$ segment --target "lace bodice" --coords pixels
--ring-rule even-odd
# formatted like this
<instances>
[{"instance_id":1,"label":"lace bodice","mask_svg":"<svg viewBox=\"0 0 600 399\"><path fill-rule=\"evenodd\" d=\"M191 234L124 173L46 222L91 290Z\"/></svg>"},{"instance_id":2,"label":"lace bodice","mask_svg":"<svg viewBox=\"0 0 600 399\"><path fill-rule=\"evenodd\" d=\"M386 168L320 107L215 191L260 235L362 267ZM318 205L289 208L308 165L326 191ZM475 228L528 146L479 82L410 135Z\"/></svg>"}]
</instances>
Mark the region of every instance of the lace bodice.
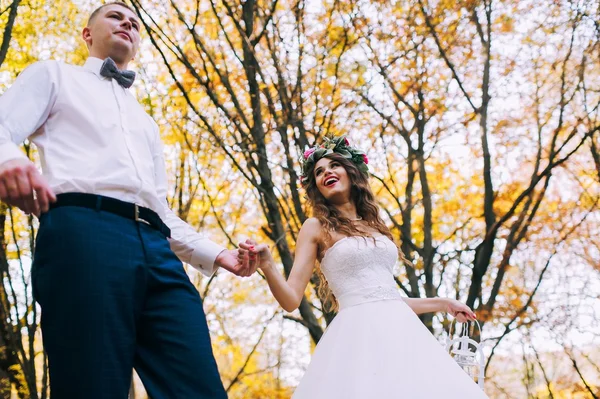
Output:
<instances>
[{"instance_id":1,"label":"lace bodice","mask_svg":"<svg viewBox=\"0 0 600 399\"><path fill-rule=\"evenodd\" d=\"M398 250L394 243L385 236L372 237L344 237L327 250L321 262L321 267L332 291L339 303L341 309L362 303L379 300L394 299L402 298L393 277L393 270L398 258Z\"/></svg>"}]
</instances>

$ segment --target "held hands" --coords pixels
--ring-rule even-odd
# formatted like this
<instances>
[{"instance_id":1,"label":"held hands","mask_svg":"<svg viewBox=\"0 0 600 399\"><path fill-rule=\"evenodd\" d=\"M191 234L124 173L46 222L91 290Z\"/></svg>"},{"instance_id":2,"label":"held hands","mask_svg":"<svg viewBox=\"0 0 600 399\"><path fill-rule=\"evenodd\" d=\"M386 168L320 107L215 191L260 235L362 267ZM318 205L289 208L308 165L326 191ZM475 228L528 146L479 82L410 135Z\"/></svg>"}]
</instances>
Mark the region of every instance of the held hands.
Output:
<instances>
[{"instance_id":1,"label":"held hands","mask_svg":"<svg viewBox=\"0 0 600 399\"><path fill-rule=\"evenodd\" d=\"M462 303L454 299L446 299L446 311L450 314L457 319L458 322L463 323L467 321L472 321L476 319L476 315L469 307Z\"/></svg>"},{"instance_id":2,"label":"held hands","mask_svg":"<svg viewBox=\"0 0 600 399\"><path fill-rule=\"evenodd\" d=\"M247 256L240 256L239 250L224 250L216 257L215 263L219 266L233 274L242 277L247 277L253 274L256 270L257 266L257 262L252 260Z\"/></svg>"},{"instance_id":3,"label":"held hands","mask_svg":"<svg viewBox=\"0 0 600 399\"><path fill-rule=\"evenodd\" d=\"M29 159L12 159L0 165L0 200L12 206L16 206L28 214L33 214L39 217L41 213L48 211L50 202L56 202L56 197L46 181L40 174L34 164Z\"/></svg>"},{"instance_id":4,"label":"held hands","mask_svg":"<svg viewBox=\"0 0 600 399\"><path fill-rule=\"evenodd\" d=\"M257 244L254 240L248 239L244 242L239 244L238 254L239 259L248 258L250 262L254 262L255 266L263 270L270 267L273 265L273 261L271 253L267 245L265 244Z\"/></svg>"},{"instance_id":5,"label":"held hands","mask_svg":"<svg viewBox=\"0 0 600 399\"><path fill-rule=\"evenodd\" d=\"M224 250L218 255L215 261L216 264L233 274L242 277L247 277L253 275L259 265L258 259L259 259L256 253L251 253L248 249L253 246L254 242L250 240L246 240L246 243L241 243L240 249L232 250ZM244 249L241 248L244 244Z\"/></svg>"},{"instance_id":6,"label":"held hands","mask_svg":"<svg viewBox=\"0 0 600 399\"><path fill-rule=\"evenodd\" d=\"M268 247L264 244L257 245L255 241L248 239L244 242L239 244L239 248L235 250L223 250L216 259L216 264L228 271L240 277L247 277L253 275L259 266L262 269L271 264L272 258Z\"/></svg>"}]
</instances>

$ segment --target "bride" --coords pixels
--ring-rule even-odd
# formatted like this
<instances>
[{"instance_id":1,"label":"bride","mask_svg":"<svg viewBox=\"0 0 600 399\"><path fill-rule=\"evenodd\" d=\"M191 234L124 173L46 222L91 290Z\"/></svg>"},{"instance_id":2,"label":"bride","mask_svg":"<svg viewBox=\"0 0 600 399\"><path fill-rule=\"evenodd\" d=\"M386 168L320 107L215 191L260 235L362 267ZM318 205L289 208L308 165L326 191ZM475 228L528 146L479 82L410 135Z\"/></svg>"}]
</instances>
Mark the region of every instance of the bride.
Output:
<instances>
[{"instance_id":1,"label":"bride","mask_svg":"<svg viewBox=\"0 0 600 399\"><path fill-rule=\"evenodd\" d=\"M483 392L452 359L417 317L421 313L446 311L462 322L475 319L475 314L467 306L453 299L435 298L417 299L401 297L391 272L398 259L398 250L388 229L381 218L368 182L368 159L362 152L351 146L344 136L325 140L322 145L307 150L303 156L301 179L315 216L305 221L297 238L294 264L287 281L279 272L266 244L259 245L249 240L240 244L239 256L258 261L274 297L286 311L291 312L298 307L318 259L320 265L317 269L322 281L318 291L325 305L339 311L318 343L307 371L293 395L293 399L388 399L487 398Z\"/></svg>"}]
</instances>

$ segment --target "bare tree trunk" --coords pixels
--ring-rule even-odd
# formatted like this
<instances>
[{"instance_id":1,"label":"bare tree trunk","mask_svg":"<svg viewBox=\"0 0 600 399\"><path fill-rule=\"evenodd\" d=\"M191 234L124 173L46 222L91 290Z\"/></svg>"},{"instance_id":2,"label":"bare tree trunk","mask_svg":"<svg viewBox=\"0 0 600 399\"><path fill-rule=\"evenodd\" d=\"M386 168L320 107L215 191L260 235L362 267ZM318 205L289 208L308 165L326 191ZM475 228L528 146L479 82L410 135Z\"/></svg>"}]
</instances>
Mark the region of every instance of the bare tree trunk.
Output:
<instances>
[{"instance_id":1,"label":"bare tree trunk","mask_svg":"<svg viewBox=\"0 0 600 399\"><path fill-rule=\"evenodd\" d=\"M288 83L280 79L276 88L281 95L277 100L270 96L268 89L260 90L265 78L256 54L261 38L268 42L266 29L271 20L267 16L261 28L256 28L261 20L258 8L263 5L251 0L240 4L241 13L231 8L228 2L222 3L226 16L220 15L212 2L214 16L221 25L226 17L231 21L239 38L241 49L231 46L231 51L235 53L243 71L243 79L246 86L243 93L235 93L230 83L229 64L220 65L208 44L195 31L175 3L170 3L180 21L186 28L196 46L193 58L176 43L169 43L168 49L194 78L198 88L202 88L216 109L222 111L224 117L235 129L225 140L216 127L191 100L189 94L190 88L185 87L174 73L175 62L168 59L161 45L170 40L162 28L153 21L148 22L149 17L140 1L132 2L141 18L153 44L162 55L165 64L194 114L201 119L203 126L234 165L257 191L266 223L262 230L275 245L286 275L290 273L293 263L293 257L287 238L292 226L290 219L302 222L305 218L297 188L297 176L292 167L288 171L293 201L293 215L283 206L273 179L270 155L267 146L274 131L278 132L286 145L288 165L292 165L287 126L297 126L301 134L294 139L296 147L307 142L302 123L287 101ZM317 343L321 337L323 330L310 303L304 298L301 302L299 309L304 324L308 329L312 339ZM265 5L270 10L261 10L263 14L273 14L277 2ZM234 150L224 142L230 138L242 151ZM196 56L205 63L199 66L193 65L192 60ZM228 89L226 95L217 91L215 86L224 86ZM267 134L264 128L272 123L277 125ZM206 68L215 68L212 76ZM232 109L227 108L226 103L235 104ZM275 58L276 51L272 50L270 55ZM248 104L244 104L244 97L248 97ZM284 109L283 115L275 109ZM239 161L242 157L245 165Z\"/></svg>"},{"instance_id":2,"label":"bare tree trunk","mask_svg":"<svg viewBox=\"0 0 600 399\"><path fill-rule=\"evenodd\" d=\"M9 9L9 14L7 22L4 31L2 42L0 46L0 66L4 61L8 52L9 47L13 29L17 14L17 10L22 0L14 0Z\"/></svg>"},{"instance_id":3,"label":"bare tree trunk","mask_svg":"<svg viewBox=\"0 0 600 399\"><path fill-rule=\"evenodd\" d=\"M483 170L484 190L483 206L486 229L485 237L481 244L476 248L473 270L472 281L466 303L469 307L474 307L476 299L480 298L483 280L489 266L494 247L497 231L493 229L496 222L496 217L494 209L494 189L491 174L491 157L488 140L488 107L490 99L490 93L491 41L492 16L491 18L492 7L491 4L492 0L484 1L486 20L486 31L484 35L483 29L479 24L475 8L473 11L473 18L477 24L484 55L484 71L482 81L482 103L478 110L480 120L481 138L484 166Z\"/></svg>"},{"instance_id":4,"label":"bare tree trunk","mask_svg":"<svg viewBox=\"0 0 600 399\"><path fill-rule=\"evenodd\" d=\"M0 318L2 321L0 325L0 391L4 393L8 391L8 396L4 397L10 397L11 386L13 383L21 398L23 392L27 392L27 387L23 383L23 377L20 364L14 343L14 328L10 322L11 319L10 314L12 306L8 298L8 294L4 283L0 284ZM0 203L0 281L4 282L5 279L10 279L9 271L9 267L6 255L6 244L4 240L5 234L7 208L5 204Z\"/></svg>"},{"instance_id":5,"label":"bare tree trunk","mask_svg":"<svg viewBox=\"0 0 600 399\"><path fill-rule=\"evenodd\" d=\"M22 391L21 379L17 377L19 366L18 358L14 349L11 344L10 333L12 326L8 323L10 310L11 306L8 297L4 284L1 284L0 301L1 303L0 310L0 395L4 398L10 398L11 390L11 383L16 385L18 393ZM2 42L0 45L0 65L2 65L5 59L9 49L12 33L18 10L21 0L14 0L8 9L9 13L3 34ZM0 203L0 282L9 274L6 254L5 229L7 207L2 203Z\"/></svg>"},{"instance_id":6,"label":"bare tree trunk","mask_svg":"<svg viewBox=\"0 0 600 399\"><path fill-rule=\"evenodd\" d=\"M600 133L597 132L597 133L592 136L591 141L591 146L590 148L591 152L596 168L597 173L598 181L600 181L600 151L599 149L600 145L596 142L600 143Z\"/></svg>"}]
</instances>

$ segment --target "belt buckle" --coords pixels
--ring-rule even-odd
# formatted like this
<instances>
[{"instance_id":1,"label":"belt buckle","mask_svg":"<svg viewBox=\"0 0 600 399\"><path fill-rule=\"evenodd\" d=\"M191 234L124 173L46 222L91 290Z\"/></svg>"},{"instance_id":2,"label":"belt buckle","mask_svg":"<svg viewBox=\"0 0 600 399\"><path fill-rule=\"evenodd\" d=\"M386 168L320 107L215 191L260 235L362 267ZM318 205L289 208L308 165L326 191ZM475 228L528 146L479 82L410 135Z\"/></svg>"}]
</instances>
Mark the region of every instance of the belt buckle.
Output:
<instances>
[{"instance_id":1,"label":"belt buckle","mask_svg":"<svg viewBox=\"0 0 600 399\"><path fill-rule=\"evenodd\" d=\"M137 222L141 222L149 225L151 224L147 221L139 217L139 208L138 204L134 204L134 220Z\"/></svg>"}]
</instances>

